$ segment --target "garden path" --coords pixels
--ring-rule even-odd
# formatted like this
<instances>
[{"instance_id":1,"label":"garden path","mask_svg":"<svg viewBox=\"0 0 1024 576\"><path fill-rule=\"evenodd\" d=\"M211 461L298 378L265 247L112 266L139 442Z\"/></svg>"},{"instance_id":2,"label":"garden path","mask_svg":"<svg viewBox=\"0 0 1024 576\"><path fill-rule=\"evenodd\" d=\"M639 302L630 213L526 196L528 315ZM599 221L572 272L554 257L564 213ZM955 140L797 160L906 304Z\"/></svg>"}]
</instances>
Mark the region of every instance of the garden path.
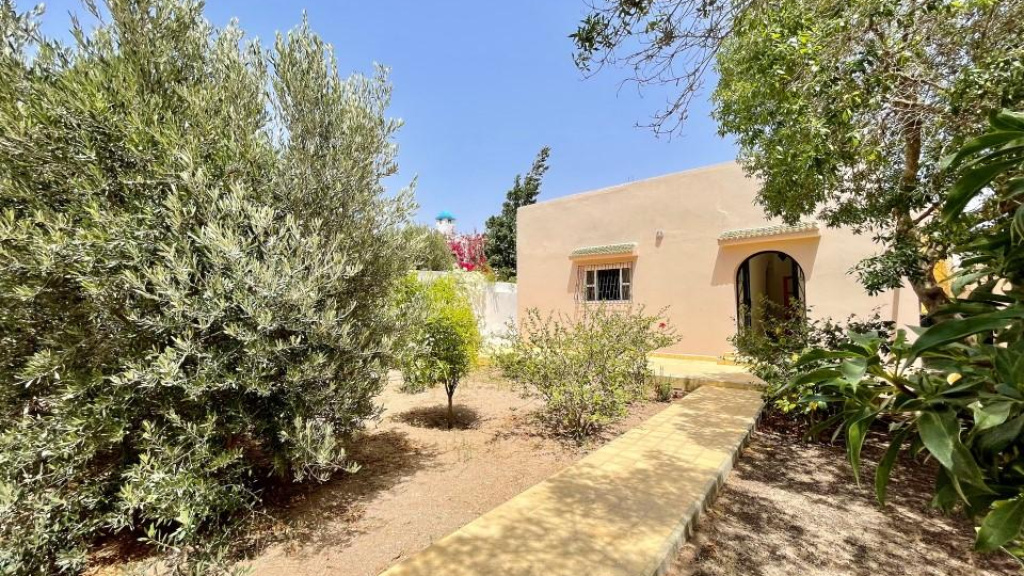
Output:
<instances>
[{"instance_id":1,"label":"garden path","mask_svg":"<svg viewBox=\"0 0 1024 576\"><path fill-rule=\"evenodd\" d=\"M575 464L527 490L382 574L386 576L492 576L499 574L506 576L648 576L661 572L693 528L699 515L723 484L763 407L758 390L703 386Z\"/></svg>"}]
</instances>

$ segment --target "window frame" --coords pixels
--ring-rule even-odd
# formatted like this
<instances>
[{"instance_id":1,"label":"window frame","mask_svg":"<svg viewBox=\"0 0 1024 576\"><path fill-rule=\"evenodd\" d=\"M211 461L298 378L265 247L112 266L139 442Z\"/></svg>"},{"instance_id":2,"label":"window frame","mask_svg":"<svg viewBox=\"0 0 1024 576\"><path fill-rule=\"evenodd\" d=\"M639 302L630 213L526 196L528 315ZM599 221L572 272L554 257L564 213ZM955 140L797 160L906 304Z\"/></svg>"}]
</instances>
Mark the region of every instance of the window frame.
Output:
<instances>
[{"instance_id":1,"label":"window frame","mask_svg":"<svg viewBox=\"0 0 1024 576\"><path fill-rule=\"evenodd\" d=\"M577 300L584 304L627 304L633 301L635 278L634 262L630 260L595 264L579 264L578 285L576 296ZM599 276L598 271L616 270L619 299L601 299Z\"/></svg>"}]
</instances>

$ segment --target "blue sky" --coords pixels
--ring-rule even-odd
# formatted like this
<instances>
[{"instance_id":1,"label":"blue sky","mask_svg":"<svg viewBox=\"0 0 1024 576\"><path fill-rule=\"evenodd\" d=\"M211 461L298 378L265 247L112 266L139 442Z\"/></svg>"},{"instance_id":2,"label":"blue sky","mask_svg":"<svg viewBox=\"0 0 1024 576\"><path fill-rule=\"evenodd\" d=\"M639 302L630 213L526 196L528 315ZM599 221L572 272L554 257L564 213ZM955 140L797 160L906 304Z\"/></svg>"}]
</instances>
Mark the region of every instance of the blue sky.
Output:
<instances>
[{"instance_id":1,"label":"blue sky","mask_svg":"<svg viewBox=\"0 0 1024 576\"><path fill-rule=\"evenodd\" d=\"M682 136L657 138L650 130L641 127L672 93L668 88L638 90L632 85L619 86L627 71L609 70L587 80L573 67L570 35L586 8L584 0L525 0L505 1L406 0L338 1L316 0L209 0L206 9L207 18L220 27L235 16L248 35L261 37L267 46L276 31L286 31L299 23L304 9L314 29L334 46L342 72L369 72L374 61L390 67L394 92L391 114L406 121L398 137L400 174L387 183L396 189L418 175L417 199L421 206L417 220L430 223L439 210L448 209L458 217L459 230L483 229L483 221L498 210L515 174L525 172L542 145L552 146L550 169L543 184L542 200L734 159L735 145L719 137L705 101L693 109ZM49 1L43 27L48 34L64 36L68 27L68 11L83 12L77 0ZM19 7L27 9L36 2L18 1Z\"/></svg>"}]
</instances>

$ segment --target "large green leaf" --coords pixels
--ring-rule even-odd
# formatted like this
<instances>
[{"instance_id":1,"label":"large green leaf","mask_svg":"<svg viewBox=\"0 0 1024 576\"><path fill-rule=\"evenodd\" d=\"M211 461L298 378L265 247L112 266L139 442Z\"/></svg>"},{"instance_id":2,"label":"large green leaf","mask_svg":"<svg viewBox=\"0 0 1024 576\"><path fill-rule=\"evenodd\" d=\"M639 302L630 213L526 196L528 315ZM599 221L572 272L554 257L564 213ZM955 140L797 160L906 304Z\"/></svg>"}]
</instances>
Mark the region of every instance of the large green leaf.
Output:
<instances>
[{"instance_id":1,"label":"large green leaf","mask_svg":"<svg viewBox=\"0 0 1024 576\"><path fill-rule=\"evenodd\" d=\"M992 511L985 516L977 535L976 546L979 550L986 551L994 550L1004 545L1019 536L1024 525L1024 497L1019 496L1013 499L997 502Z\"/></svg>"},{"instance_id":2,"label":"large green leaf","mask_svg":"<svg viewBox=\"0 0 1024 576\"><path fill-rule=\"evenodd\" d=\"M994 114L990 118L990 124L998 130L1024 131L1024 113L1004 109Z\"/></svg>"},{"instance_id":3,"label":"large green leaf","mask_svg":"<svg viewBox=\"0 0 1024 576\"><path fill-rule=\"evenodd\" d=\"M967 142L959 151L943 158L939 165L939 170L946 170L951 168L955 168L966 158L987 149L1004 145L1018 139L1024 138L1024 132L1016 130L1001 130L984 134Z\"/></svg>"},{"instance_id":4,"label":"large green leaf","mask_svg":"<svg viewBox=\"0 0 1024 576\"><path fill-rule=\"evenodd\" d=\"M907 426L900 429L893 437L876 470L875 481L875 486L876 496L880 504L885 505L887 494L887 488L890 478L892 469L896 461L903 443L907 435L912 431L912 427Z\"/></svg>"},{"instance_id":5,"label":"large green leaf","mask_svg":"<svg viewBox=\"0 0 1024 576\"><path fill-rule=\"evenodd\" d=\"M975 441L976 448L986 453L993 454L1002 451L1018 438L1024 429L1024 415L1020 415L1004 423L989 429L980 434Z\"/></svg>"},{"instance_id":6,"label":"large green leaf","mask_svg":"<svg viewBox=\"0 0 1024 576\"><path fill-rule=\"evenodd\" d=\"M980 402L975 402L971 406L974 415L975 425L974 429L978 431L989 429L1004 423L1008 418L1014 401L998 401L984 404Z\"/></svg>"},{"instance_id":7,"label":"large green leaf","mask_svg":"<svg viewBox=\"0 0 1024 576\"><path fill-rule=\"evenodd\" d=\"M855 420L847 426L846 435L848 458L851 464L856 482L860 484L860 473L861 453L864 441L869 430L878 413L872 411L864 410Z\"/></svg>"},{"instance_id":8,"label":"large green leaf","mask_svg":"<svg viewBox=\"0 0 1024 576\"><path fill-rule=\"evenodd\" d=\"M960 430L959 421L952 410L923 411L917 420L919 434L925 447L944 467L951 472L954 481L959 479L980 487L985 485L981 471L973 457L959 439Z\"/></svg>"},{"instance_id":9,"label":"large green leaf","mask_svg":"<svg viewBox=\"0 0 1024 576\"><path fill-rule=\"evenodd\" d=\"M860 358L851 358L843 361L840 366L840 371L842 372L843 378L848 383L856 385L863 379L867 370L868 360L862 357Z\"/></svg>"},{"instance_id":10,"label":"large green leaf","mask_svg":"<svg viewBox=\"0 0 1024 576\"><path fill-rule=\"evenodd\" d=\"M911 348L906 364L910 365L920 354L928 350L963 339L974 334L1003 328L1015 319L1024 318L1024 306L1012 306L999 311L960 319L952 319L930 327L922 332Z\"/></svg>"},{"instance_id":11,"label":"large green leaf","mask_svg":"<svg viewBox=\"0 0 1024 576\"><path fill-rule=\"evenodd\" d=\"M946 221L950 221L961 213L970 201L974 197L997 176L1008 169L1018 166L1022 160L1018 158L1012 158L978 166L963 173L950 189L943 210L943 215Z\"/></svg>"}]
</instances>

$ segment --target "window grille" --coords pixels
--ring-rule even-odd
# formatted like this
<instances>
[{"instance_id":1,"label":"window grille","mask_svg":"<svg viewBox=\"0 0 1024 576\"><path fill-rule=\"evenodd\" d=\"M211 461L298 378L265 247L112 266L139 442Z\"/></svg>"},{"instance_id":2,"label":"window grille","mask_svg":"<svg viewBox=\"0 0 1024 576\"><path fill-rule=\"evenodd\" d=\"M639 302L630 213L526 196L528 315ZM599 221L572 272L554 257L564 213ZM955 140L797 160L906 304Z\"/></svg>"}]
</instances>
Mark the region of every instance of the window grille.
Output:
<instances>
[{"instance_id":1,"label":"window grille","mask_svg":"<svg viewBox=\"0 0 1024 576\"><path fill-rule=\"evenodd\" d=\"M578 289L576 295L578 301L587 302L628 302L632 300L633 262L621 262L619 263L579 266L578 275Z\"/></svg>"}]
</instances>

